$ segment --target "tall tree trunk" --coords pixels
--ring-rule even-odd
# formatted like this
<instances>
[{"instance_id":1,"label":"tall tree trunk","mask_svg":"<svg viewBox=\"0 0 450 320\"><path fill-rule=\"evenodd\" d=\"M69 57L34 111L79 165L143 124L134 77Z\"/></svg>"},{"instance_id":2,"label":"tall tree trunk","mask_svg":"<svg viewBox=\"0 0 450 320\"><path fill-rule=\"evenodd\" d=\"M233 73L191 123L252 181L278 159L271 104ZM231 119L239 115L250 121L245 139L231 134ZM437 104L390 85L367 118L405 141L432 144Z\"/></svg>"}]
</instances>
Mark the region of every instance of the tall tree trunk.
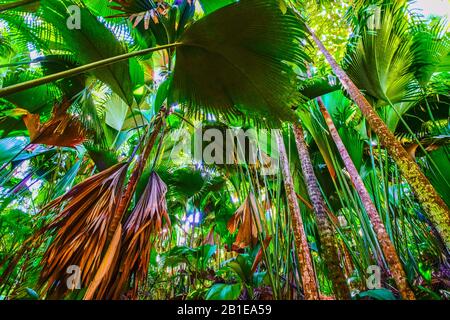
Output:
<instances>
[{"instance_id":1,"label":"tall tree trunk","mask_svg":"<svg viewBox=\"0 0 450 320\"><path fill-rule=\"evenodd\" d=\"M351 180L356 190L367 213L381 247L384 256L394 279L401 294L404 299L414 300L414 294L409 285L402 265L394 247L379 216L376 208L365 186L363 181L348 152L334 124L332 119L321 98L319 96L317 100L322 114L326 122L332 138L336 145L340 155L349 174Z\"/></svg>"},{"instance_id":2,"label":"tall tree trunk","mask_svg":"<svg viewBox=\"0 0 450 320\"><path fill-rule=\"evenodd\" d=\"M304 137L302 127L298 124L294 124L294 131L296 143L301 163L302 171L304 177L308 192L314 211L320 238L323 250L323 256L326 263L333 286L334 292L337 299L350 299L350 293L343 270L340 265L340 260L338 254L338 248L333 227L328 219L327 208L321 193L314 171Z\"/></svg>"},{"instance_id":3,"label":"tall tree trunk","mask_svg":"<svg viewBox=\"0 0 450 320\"><path fill-rule=\"evenodd\" d=\"M307 26L310 33L319 50L323 53L334 72L347 92L360 109L371 128L377 135L381 143L387 150L398 166L403 176L411 187L416 197L432 222L445 242L447 247L450 248L450 212L447 206L426 177L421 171L419 166L410 156L372 107L365 97L320 41L317 37L312 29Z\"/></svg>"},{"instance_id":4,"label":"tall tree trunk","mask_svg":"<svg viewBox=\"0 0 450 320\"><path fill-rule=\"evenodd\" d=\"M276 137L280 155L280 163L288 202L289 210L291 215L294 232L294 238L299 262L304 294L306 300L319 300L319 293L316 281L312 260L305 232L303 228L303 223L299 207L294 188L292 177L290 172L288 159L283 140L281 134L277 133Z\"/></svg>"}]
</instances>

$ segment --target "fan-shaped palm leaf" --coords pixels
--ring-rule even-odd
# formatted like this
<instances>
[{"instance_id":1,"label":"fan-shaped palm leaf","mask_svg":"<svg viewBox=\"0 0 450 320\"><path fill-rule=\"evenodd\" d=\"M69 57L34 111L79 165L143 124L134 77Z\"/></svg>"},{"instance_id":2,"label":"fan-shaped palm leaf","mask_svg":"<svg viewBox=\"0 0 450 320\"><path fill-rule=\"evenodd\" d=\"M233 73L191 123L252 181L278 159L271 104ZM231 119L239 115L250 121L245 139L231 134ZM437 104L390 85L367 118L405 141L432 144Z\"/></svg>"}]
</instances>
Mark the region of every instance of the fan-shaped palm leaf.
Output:
<instances>
[{"instance_id":1,"label":"fan-shaped palm leaf","mask_svg":"<svg viewBox=\"0 0 450 320\"><path fill-rule=\"evenodd\" d=\"M422 21L413 24L411 29L414 45L413 43L414 61L413 70L417 79L421 86L425 87L429 82L434 73L439 72L450 72L450 39L449 35L446 31L447 27L447 21L441 19L428 24Z\"/></svg>"},{"instance_id":2,"label":"fan-shaped palm leaf","mask_svg":"<svg viewBox=\"0 0 450 320\"><path fill-rule=\"evenodd\" d=\"M362 30L355 46L346 57L346 72L357 86L375 101L376 105L386 105L390 102L395 103L400 102L416 91L413 85L415 77L411 70L414 59L413 40L408 31L408 21L405 16L406 8L403 3L388 3L384 4L374 8L370 17L361 22Z\"/></svg>"},{"instance_id":3,"label":"fan-shaped palm leaf","mask_svg":"<svg viewBox=\"0 0 450 320\"><path fill-rule=\"evenodd\" d=\"M105 25L98 21L82 3L76 0L52 1L42 0L42 8L43 12L42 17L47 21L58 27L58 30L65 42L66 47L71 53L76 54L78 62L84 64L122 54L126 52L124 44L120 43L111 31L107 29ZM120 97L130 105L132 104L133 96L133 86L128 62L121 62L111 66L109 66L92 71L97 78L110 86L113 91L117 93ZM67 12L70 5L77 5L80 9L80 23L82 27L78 29L71 30L66 27L68 16Z\"/></svg>"},{"instance_id":4,"label":"fan-shaped palm leaf","mask_svg":"<svg viewBox=\"0 0 450 320\"><path fill-rule=\"evenodd\" d=\"M307 58L300 48L304 32L301 22L289 13L283 14L276 0L243 0L214 12L193 24L180 38L181 45L177 48L172 91L174 101L186 104L191 112L196 112L200 109L227 115L240 115L265 117L269 120L292 119L291 105L297 101L299 96L295 91L295 75L290 64L303 66Z\"/></svg>"}]
</instances>

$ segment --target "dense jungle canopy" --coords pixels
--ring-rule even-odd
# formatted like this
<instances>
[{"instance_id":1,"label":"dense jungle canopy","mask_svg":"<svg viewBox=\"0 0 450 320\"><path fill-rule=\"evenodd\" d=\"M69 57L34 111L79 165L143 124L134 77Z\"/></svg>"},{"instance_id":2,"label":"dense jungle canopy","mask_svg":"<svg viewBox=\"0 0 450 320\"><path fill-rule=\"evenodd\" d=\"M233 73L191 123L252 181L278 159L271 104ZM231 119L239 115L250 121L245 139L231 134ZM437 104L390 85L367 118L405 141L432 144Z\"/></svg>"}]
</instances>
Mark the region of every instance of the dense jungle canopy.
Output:
<instances>
[{"instance_id":1,"label":"dense jungle canopy","mask_svg":"<svg viewBox=\"0 0 450 320\"><path fill-rule=\"evenodd\" d=\"M450 129L449 125L450 81L450 42L448 28L448 1L432 14L413 1L397 0L33 0L0 0L0 299L50 299L315 300L377 299L381 300L450 299Z\"/></svg>"}]
</instances>

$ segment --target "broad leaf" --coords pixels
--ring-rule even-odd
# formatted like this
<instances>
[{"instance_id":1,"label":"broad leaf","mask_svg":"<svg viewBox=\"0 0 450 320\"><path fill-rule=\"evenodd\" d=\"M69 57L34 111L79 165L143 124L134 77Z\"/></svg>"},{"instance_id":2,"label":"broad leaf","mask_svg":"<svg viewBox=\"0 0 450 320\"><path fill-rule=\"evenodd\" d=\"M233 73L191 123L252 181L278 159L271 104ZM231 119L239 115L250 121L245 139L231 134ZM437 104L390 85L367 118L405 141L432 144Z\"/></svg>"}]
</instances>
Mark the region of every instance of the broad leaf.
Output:
<instances>
[{"instance_id":1,"label":"broad leaf","mask_svg":"<svg viewBox=\"0 0 450 320\"><path fill-rule=\"evenodd\" d=\"M204 12L207 15L223 7L236 2L235 0L199 0L199 1Z\"/></svg>"},{"instance_id":2,"label":"broad leaf","mask_svg":"<svg viewBox=\"0 0 450 320\"><path fill-rule=\"evenodd\" d=\"M126 53L126 48L105 25L100 22L86 7L76 0L66 0L60 1L42 0L43 18L57 27L63 38L67 49L73 53L81 64L85 64ZM133 99L133 86L130 73L128 60L98 69L91 71L97 78L110 86L112 90L131 106ZM66 26L69 15L68 6L75 5L80 8L80 20L81 28L71 30Z\"/></svg>"},{"instance_id":3,"label":"broad leaf","mask_svg":"<svg viewBox=\"0 0 450 320\"><path fill-rule=\"evenodd\" d=\"M230 284L218 283L220 284L215 284L211 287L206 296L206 300L236 300L239 296L242 289L242 283Z\"/></svg>"},{"instance_id":4,"label":"broad leaf","mask_svg":"<svg viewBox=\"0 0 450 320\"><path fill-rule=\"evenodd\" d=\"M414 73L410 72L413 65L414 55L412 48L413 43L412 38L408 33L408 23L405 16L405 6L401 3L384 4L382 8L374 8L371 16L367 20L360 22L363 26L367 25L360 34L355 37L357 40L355 46L346 57L346 71L358 88L364 91L378 106L398 103L411 96L415 90L412 84L415 78Z\"/></svg>"},{"instance_id":5,"label":"broad leaf","mask_svg":"<svg viewBox=\"0 0 450 320\"><path fill-rule=\"evenodd\" d=\"M303 66L308 59L302 50L302 40L304 36L303 24L290 13L283 14L277 0L244 0L222 8L194 23L182 36L176 54L176 62L172 88L173 100L185 104L191 113L210 112L224 115L230 118L236 116L244 118L254 116L262 122L266 121L274 123L295 118L291 106L299 101L300 96L296 89L295 81L296 77L291 65Z\"/></svg>"},{"instance_id":6,"label":"broad leaf","mask_svg":"<svg viewBox=\"0 0 450 320\"><path fill-rule=\"evenodd\" d=\"M390 290L383 288L379 289L375 289L362 292L357 295L361 298L369 297L372 298L376 300L396 300L395 296L393 294Z\"/></svg>"}]
</instances>

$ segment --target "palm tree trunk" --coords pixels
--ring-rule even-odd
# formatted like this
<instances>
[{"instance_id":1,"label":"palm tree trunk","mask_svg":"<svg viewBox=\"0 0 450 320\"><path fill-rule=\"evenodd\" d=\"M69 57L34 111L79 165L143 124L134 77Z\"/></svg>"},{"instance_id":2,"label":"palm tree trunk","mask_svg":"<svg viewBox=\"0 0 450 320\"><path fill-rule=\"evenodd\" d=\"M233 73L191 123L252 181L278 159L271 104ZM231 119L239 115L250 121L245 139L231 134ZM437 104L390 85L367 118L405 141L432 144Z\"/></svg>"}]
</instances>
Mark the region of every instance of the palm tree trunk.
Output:
<instances>
[{"instance_id":1,"label":"palm tree trunk","mask_svg":"<svg viewBox=\"0 0 450 320\"><path fill-rule=\"evenodd\" d=\"M317 37L312 29L307 26L310 33L319 50L323 53L334 72L347 92L360 109L371 128L377 135L382 145L384 146L399 168L403 176L409 184L422 207L442 237L446 244L447 248L450 248L450 212L447 206L426 177L421 171L417 164L399 142L383 121L378 115L364 96L328 51Z\"/></svg>"},{"instance_id":2,"label":"palm tree trunk","mask_svg":"<svg viewBox=\"0 0 450 320\"><path fill-rule=\"evenodd\" d=\"M303 228L303 223L299 207L294 188L292 177L290 172L288 160L283 140L281 134L277 133L276 137L280 155L280 163L285 186L290 214L291 214L294 232L294 238L299 262L304 294L306 300L319 300L319 293L316 281L313 265L305 232Z\"/></svg>"},{"instance_id":3,"label":"palm tree trunk","mask_svg":"<svg viewBox=\"0 0 450 320\"><path fill-rule=\"evenodd\" d=\"M317 99L322 115L323 115L330 132L332 138L335 143L353 184L369 217L387 263L394 279L401 294L404 299L414 300L414 294L409 285L403 267L397 254L394 246L379 216L376 208L365 186L363 181L348 152L335 126L329 113L320 97L317 98Z\"/></svg>"},{"instance_id":4,"label":"palm tree trunk","mask_svg":"<svg viewBox=\"0 0 450 320\"><path fill-rule=\"evenodd\" d=\"M338 254L338 248L333 228L328 219L327 208L321 193L314 171L304 137L302 127L298 124L294 124L294 131L296 143L301 163L302 171L305 181L310 199L313 206L320 238L323 250L323 256L326 263L333 286L334 292L337 299L350 299L350 293L343 270L340 265L340 260Z\"/></svg>"}]
</instances>

